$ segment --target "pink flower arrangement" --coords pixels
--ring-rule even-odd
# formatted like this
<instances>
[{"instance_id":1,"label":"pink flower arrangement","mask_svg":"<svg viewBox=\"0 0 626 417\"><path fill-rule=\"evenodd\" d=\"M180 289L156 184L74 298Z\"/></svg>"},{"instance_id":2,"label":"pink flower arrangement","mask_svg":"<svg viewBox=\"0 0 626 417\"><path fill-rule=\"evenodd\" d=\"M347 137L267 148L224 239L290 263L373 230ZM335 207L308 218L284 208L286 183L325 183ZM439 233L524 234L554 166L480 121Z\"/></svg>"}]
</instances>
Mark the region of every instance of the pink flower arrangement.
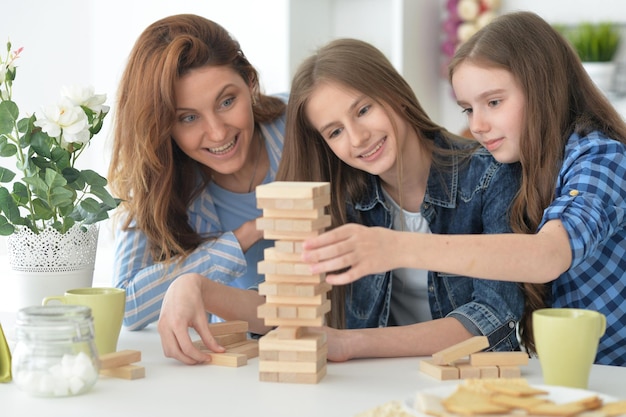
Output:
<instances>
[{"instance_id":1,"label":"pink flower arrangement","mask_svg":"<svg viewBox=\"0 0 626 417\"><path fill-rule=\"evenodd\" d=\"M446 6L447 10L447 17L443 23L443 28L445 36L441 49L445 57L442 67L442 75L447 74L447 66L449 61L454 54L459 45L466 41L476 32L491 21L496 16L500 6L500 0L447 0Z\"/></svg>"}]
</instances>

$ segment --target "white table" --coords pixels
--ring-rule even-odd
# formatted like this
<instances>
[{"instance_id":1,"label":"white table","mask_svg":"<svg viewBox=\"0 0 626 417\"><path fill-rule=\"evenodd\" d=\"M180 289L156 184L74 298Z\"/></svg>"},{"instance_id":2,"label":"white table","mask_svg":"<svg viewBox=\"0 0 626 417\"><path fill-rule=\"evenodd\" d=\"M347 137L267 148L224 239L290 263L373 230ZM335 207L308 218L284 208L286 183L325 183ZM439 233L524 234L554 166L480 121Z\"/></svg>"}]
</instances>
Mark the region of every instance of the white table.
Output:
<instances>
[{"instance_id":1,"label":"white table","mask_svg":"<svg viewBox=\"0 0 626 417\"><path fill-rule=\"evenodd\" d=\"M300 384L259 382L258 359L250 359L247 365L237 368L210 365L188 366L163 356L157 328L153 325L146 329L135 333L123 329L117 349L136 349L142 352L142 364L146 369L146 377L134 381L101 377L91 391L81 396L57 398L39 398L29 396L17 388L14 383L0 384L0 417L32 416L63 417L135 416L176 417L183 415L253 417L257 416L288 417L331 417L336 416L349 417L392 400L404 400L413 397L417 390L457 382L441 382L419 372L418 363L421 358L407 358L354 360L342 363L328 363L326 376L317 384ZM626 400L626 367L593 366L589 389ZM523 375L533 384L543 384L538 360L531 360L529 366L523 368ZM9 338L12 336L15 313L0 313L0 322Z\"/></svg>"}]
</instances>

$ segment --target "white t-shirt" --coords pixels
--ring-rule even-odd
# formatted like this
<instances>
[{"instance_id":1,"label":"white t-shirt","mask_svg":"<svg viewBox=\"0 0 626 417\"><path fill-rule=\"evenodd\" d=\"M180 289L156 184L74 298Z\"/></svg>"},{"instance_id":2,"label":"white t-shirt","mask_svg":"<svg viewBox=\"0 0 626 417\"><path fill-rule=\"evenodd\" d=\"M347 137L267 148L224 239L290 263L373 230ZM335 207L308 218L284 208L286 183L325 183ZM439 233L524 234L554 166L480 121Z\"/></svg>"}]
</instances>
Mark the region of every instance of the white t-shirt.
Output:
<instances>
[{"instance_id":1,"label":"white t-shirt","mask_svg":"<svg viewBox=\"0 0 626 417\"><path fill-rule=\"evenodd\" d=\"M405 325L432 320L428 298L428 270L401 268L393 271L392 276L392 289L389 325ZM393 219L393 229L419 233L430 233L429 225L420 212L415 213L404 210L389 196L387 192L383 189L386 200L389 202Z\"/></svg>"}]
</instances>

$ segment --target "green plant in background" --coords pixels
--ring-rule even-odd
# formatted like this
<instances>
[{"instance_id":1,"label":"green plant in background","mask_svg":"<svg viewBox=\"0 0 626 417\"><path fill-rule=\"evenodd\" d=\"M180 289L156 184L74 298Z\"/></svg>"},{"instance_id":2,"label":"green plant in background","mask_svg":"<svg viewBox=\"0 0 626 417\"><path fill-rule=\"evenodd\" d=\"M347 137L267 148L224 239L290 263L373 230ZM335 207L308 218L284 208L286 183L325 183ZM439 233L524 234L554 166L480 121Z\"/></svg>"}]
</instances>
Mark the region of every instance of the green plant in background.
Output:
<instances>
[{"instance_id":1,"label":"green plant in background","mask_svg":"<svg viewBox=\"0 0 626 417\"><path fill-rule=\"evenodd\" d=\"M620 28L615 24L608 22L593 23L585 22L580 24L571 26L559 25L554 26L572 45L578 54L582 62L605 62L612 61L616 53L620 43Z\"/></svg>"},{"instance_id":2,"label":"green plant in background","mask_svg":"<svg viewBox=\"0 0 626 417\"><path fill-rule=\"evenodd\" d=\"M20 119L18 106L12 99L13 85L17 70L15 63L23 48L12 51L8 42L6 59L0 53L0 157L13 157L20 176L10 169L0 166L0 235L12 235L19 227L26 227L37 233L49 226L63 234L74 225L88 225L107 219L109 211L118 206L119 200L112 197L106 189L107 180L91 169L80 170L75 167L76 160L90 143L93 136L99 132L110 107L103 104L107 96L95 94L92 87L76 87L64 88L62 101L58 104L44 108L42 117L38 118L34 114ZM12 184L11 188L4 186L6 184Z\"/></svg>"}]
</instances>

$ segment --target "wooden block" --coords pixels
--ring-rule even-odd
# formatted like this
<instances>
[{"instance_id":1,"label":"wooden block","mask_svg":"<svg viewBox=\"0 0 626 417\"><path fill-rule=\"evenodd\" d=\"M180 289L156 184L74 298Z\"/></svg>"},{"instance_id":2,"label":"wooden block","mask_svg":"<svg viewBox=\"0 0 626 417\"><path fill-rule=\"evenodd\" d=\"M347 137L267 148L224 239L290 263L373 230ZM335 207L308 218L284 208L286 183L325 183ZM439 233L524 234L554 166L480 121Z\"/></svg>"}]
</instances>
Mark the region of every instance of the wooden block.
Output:
<instances>
[{"instance_id":1,"label":"wooden block","mask_svg":"<svg viewBox=\"0 0 626 417\"><path fill-rule=\"evenodd\" d=\"M295 240L289 241L291 240L282 240L280 241L276 241L274 245L274 249L278 252L285 253L289 253L296 254L294 253L302 254L302 242Z\"/></svg>"},{"instance_id":2,"label":"wooden block","mask_svg":"<svg viewBox=\"0 0 626 417\"><path fill-rule=\"evenodd\" d=\"M259 360L259 372L281 372L304 373L317 373L322 367L326 365L326 358L324 357L316 361L273 361Z\"/></svg>"},{"instance_id":3,"label":"wooden block","mask_svg":"<svg viewBox=\"0 0 626 417\"><path fill-rule=\"evenodd\" d=\"M265 282L282 284L285 283L315 284L325 282L325 274L297 275L281 275L273 273L265 273Z\"/></svg>"},{"instance_id":4,"label":"wooden block","mask_svg":"<svg viewBox=\"0 0 626 417\"><path fill-rule=\"evenodd\" d=\"M298 310L297 306L283 305L278 305L276 306L277 310L277 317L280 318L289 318L291 319L298 318Z\"/></svg>"},{"instance_id":5,"label":"wooden block","mask_svg":"<svg viewBox=\"0 0 626 417\"><path fill-rule=\"evenodd\" d=\"M305 284L293 283L282 283L264 282L259 284L258 291L260 295L273 296L304 297L310 297L326 293L331 290L332 286L325 282L311 284L303 283Z\"/></svg>"},{"instance_id":6,"label":"wooden block","mask_svg":"<svg viewBox=\"0 0 626 417\"><path fill-rule=\"evenodd\" d=\"M502 366L498 365L499 373L499 377L502 378L520 378L521 376L521 368L518 366Z\"/></svg>"},{"instance_id":7,"label":"wooden block","mask_svg":"<svg viewBox=\"0 0 626 417\"><path fill-rule=\"evenodd\" d=\"M273 274L278 275L311 275L310 265L306 263L290 262L282 262L271 260L265 260L257 262L257 273L262 274L269 275Z\"/></svg>"},{"instance_id":8,"label":"wooden block","mask_svg":"<svg viewBox=\"0 0 626 417\"><path fill-rule=\"evenodd\" d=\"M288 318L270 317L272 318L264 317L264 324L267 326L287 326L320 327L324 325L325 317L321 316L315 319L295 318Z\"/></svg>"},{"instance_id":9,"label":"wooden block","mask_svg":"<svg viewBox=\"0 0 626 417\"><path fill-rule=\"evenodd\" d=\"M459 371L459 379L476 379L480 378L480 369L471 365L469 360L460 360L454 362L451 366L457 367Z\"/></svg>"},{"instance_id":10,"label":"wooden block","mask_svg":"<svg viewBox=\"0 0 626 417\"><path fill-rule=\"evenodd\" d=\"M306 328L302 327L294 326L280 326L275 329L279 339L296 339L301 337L306 332Z\"/></svg>"},{"instance_id":11,"label":"wooden block","mask_svg":"<svg viewBox=\"0 0 626 417\"><path fill-rule=\"evenodd\" d=\"M325 213L325 207L319 207L319 208L296 210L298 209L273 209L271 208L263 210L263 218L282 218L305 219L315 219L323 217Z\"/></svg>"},{"instance_id":12,"label":"wooden block","mask_svg":"<svg viewBox=\"0 0 626 417\"><path fill-rule=\"evenodd\" d=\"M327 294L317 294L319 295L305 296L293 296L271 295L266 295L266 302L270 304L295 305L319 306L324 304L328 301Z\"/></svg>"},{"instance_id":13,"label":"wooden block","mask_svg":"<svg viewBox=\"0 0 626 417\"><path fill-rule=\"evenodd\" d=\"M275 181L270 183L260 185L256 187L256 195L257 199L272 199L276 198L281 199L285 198L296 199L312 199L324 195L330 195L330 182L319 182Z\"/></svg>"},{"instance_id":14,"label":"wooden block","mask_svg":"<svg viewBox=\"0 0 626 417\"><path fill-rule=\"evenodd\" d=\"M263 259L273 261L302 262L302 257L301 253L286 252L282 252L278 251L275 247L265 248L264 252Z\"/></svg>"},{"instance_id":15,"label":"wooden block","mask_svg":"<svg viewBox=\"0 0 626 417\"><path fill-rule=\"evenodd\" d=\"M310 199L301 199L283 198L279 199L263 198L257 198L257 208L265 210L266 209L291 210L307 210L323 208L330 204L330 195L325 195Z\"/></svg>"},{"instance_id":16,"label":"wooden block","mask_svg":"<svg viewBox=\"0 0 626 417\"><path fill-rule=\"evenodd\" d=\"M139 379L145 377L145 369L143 366L135 365L123 365L113 368L102 369L98 372L102 375L117 378L131 380Z\"/></svg>"},{"instance_id":17,"label":"wooden block","mask_svg":"<svg viewBox=\"0 0 626 417\"><path fill-rule=\"evenodd\" d=\"M248 357L245 353L234 353L228 352L220 353L216 353L210 352L211 360L206 364L233 367L238 367L246 365Z\"/></svg>"},{"instance_id":18,"label":"wooden block","mask_svg":"<svg viewBox=\"0 0 626 417\"><path fill-rule=\"evenodd\" d=\"M267 304L262 304L257 307L257 317L263 319L277 318L278 316L278 309L276 305L265 303Z\"/></svg>"},{"instance_id":19,"label":"wooden block","mask_svg":"<svg viewBox=\"0 0 626 417\"><path fill-rule=\"evenodd\" d=\"M470 363L475 366L499 365L508 366L514 366L527 365L529 360L528 354L524 352L515 352L511 351L509 352L478 352L470 355Z\"/></svg>"},{"instance_id":20,"label":"wooden block","mask_svg":"<svg viewBox=\"0 0 626 417\"><path fill-rule=\"evenodd\" d=\"M232 320L223 322L215 323L209 323L209 329L213 336L217 336L234 333L248 332L249 325L247 321L239 320Z\"/></svg>"},{"instance_id":21,"label":"wooden block","mask_svg":"<svg viewBox=\"0 0 626 417\"><path fill-rule=\"evenodd\" d=\"M481 366L477 368L480 370L480 378L483 379L499 378L499 370L497 366Z\"/></svg>"},{"instance_id":22,"label":"wooden block","mask_svg":"<svg viewBox=\"0 0 626 417\"><path fill-rule=\"evenodd\" d=\"M321 358L326 358L328 350L326 343L321 348L316 351L287 351L265 350L259 350L259 360L278 361L305 361L309 362L313 361L317 361Z\"/></svg>"},{"instance_id":23,"label":"wooden block","mask_svg":"<svg viewBox=\"0 0 626 417\"><path fill-rule=\"evenodd\" d=\"M228 353L232 353L245 354L248 359L258 357L259 353L258 342L257 340L247 340L247 341L229 346L226 351Z\"/></svg>"},{"instance_id":24,"label":"wooden block","mask_svg":"<svg viewBox=\"0 0 626 417\"><path fill-rule=\"evenodd\" d=\"M310 306L302 305L297 307L297 317L300 319L315 319L321 317L323 318L324 314L331 310L331 300L326 300L323 304L316 306Z\"/></svg>"},{"instance_id":25,"label":"wooden block","mask_svg":"<svg viewBox=\"0 0 626 417\"><path fill-rule=\"evenodd\" d=\"M107 369L111 369L119 367L133 363L141 361L141 352L136 350L124 350L101 355L99 356L101 370Z\"/></svg>"},{"instance_id":26,"label":"wooden block","mask_svg":"<svg viewBox=\"0 0 626 417\"><path fill-rule=\"evenodd\" d=\"M442 365L450 364L457 360L488 347L490 346L486 336L475 336L455 345L449 347L433 354L432 359L433 364Z\"/></svg>"},{"instance_id":27,"label":"wooden block","mask_svg":"<svg viewBox=\"0 0 626 417\"><path fill-rule=\"evenodd\" d=\"M302 383L315 384L319 382L325 376L327 371L327 367L325 365L320 371L314 374L310 373L296 373L274 372L259 372L260 381L267 382L297 383Z\"/></svg>"},{"instance_id":28,"label":"wooden block","mask_svg":"<svg viewBox=\"0 0 626 417\"><path fill-rule=\"evenodd\" d=\"M326 344L326 334L324 333L305 332L299 339L279 339L277 330L272 330L259 339L259 348L260 352L265 350L284 351L316 351Z\"/></svg>"},{"instance_id":29,"label":"wooden block","mask_svg":"<svg viewBox=\"0 0 626 417\"><path fill-rule=\"evenodd\" d=\"M460 377L459 370L456 366L446 365L439 365L435 364L430 360L421 360L419 363L419 370L424 373L430 376L439 380L458 380Z\"/></svg>"},{"instance_id":30,"label":"wooden block","mask_svg":"<svg viewBox=\"0 0 626 417\"><path fill-rule=\"evenodd\" d=\"M263 233L264 238L268 240L305 240L309 238L319 236L324 230L306 231L284 231L264 230Z\"/></svg>"},{"instance_id":31,"label":"wooden block","mask_svg":"<svg viewBox=\"0 0 626 417\"><path fill-rule=\"evenodd\" d=\"M215 341L222 346L227 347L232 344L242 342L247 340L248 336L244 331L240 333L234 333L214 336Z\"/></svg>"},{"instance_id":32,"label":"wooden block","mask_svg":"<svg viewBox=\"0 0 626 417\"><path fill-rule=\"evenodd\" d=\"M330 215L326 215L318 219L287 219L283 218L279 219L267 218L264 217L256 219L256 229L268 232L307 232L320 231L331 225L331 220Z\"/></svg>"}]
</instances>

